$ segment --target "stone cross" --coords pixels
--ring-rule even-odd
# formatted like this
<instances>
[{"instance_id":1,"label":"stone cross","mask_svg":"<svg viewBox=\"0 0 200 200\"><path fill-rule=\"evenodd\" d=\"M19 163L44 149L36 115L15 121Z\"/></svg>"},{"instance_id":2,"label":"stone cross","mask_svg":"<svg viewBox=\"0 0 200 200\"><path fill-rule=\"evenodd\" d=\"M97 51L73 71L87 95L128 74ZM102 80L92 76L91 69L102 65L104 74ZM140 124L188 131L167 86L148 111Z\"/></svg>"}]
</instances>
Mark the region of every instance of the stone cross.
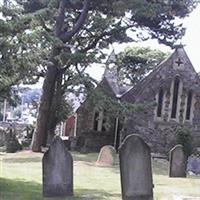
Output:
<instances>
[{"instance_id":1,"label":"stone cross","mask_svg":"<svg viewBox=\"0 0 200 200\"><path fill-rule=\"evenodd\" d=\"M73 160L71 155L67 150L64 143L60 137L56 136L53 140L53 141L48 151L44 154L42 162L43 166L43 196L47 197L68 196L72 196L73 194Z\"/></svg>"},{"instance_id":2,"label":"stone cross","mask_svg":"<svg viewBox=\"0 0 200 200\"><path fill-rule=\"evenodd\" d=\"M140 136L133 134L126 137L119 150L120 166L121 181L122 195L122 199L125 200L153 200L153 182L152 177L151 158L150 149L149 147L143 140Z\"/></svg>"},{"instance_id":3,"label":"stone cross","mask_svg":"<svg viewBox=\"0 0 200 200\"><path fill-rule=\"evenodd\" d=\"M169 173L169 177L186 177L186 157L183 150L183 146L181 145L176 145L175 147L170 150L170 156Z\"/></svg>"},{"instance_id":4,"label":"stone cross","mask_svg":"<svg viewBox=\"0 0 200 200\"><path fill-rule=\"evenodd\" d=\"M183 63L179 57L178 60L175 62L179 67L182 63L183 65Z\"/></svg>"}]
</instances>

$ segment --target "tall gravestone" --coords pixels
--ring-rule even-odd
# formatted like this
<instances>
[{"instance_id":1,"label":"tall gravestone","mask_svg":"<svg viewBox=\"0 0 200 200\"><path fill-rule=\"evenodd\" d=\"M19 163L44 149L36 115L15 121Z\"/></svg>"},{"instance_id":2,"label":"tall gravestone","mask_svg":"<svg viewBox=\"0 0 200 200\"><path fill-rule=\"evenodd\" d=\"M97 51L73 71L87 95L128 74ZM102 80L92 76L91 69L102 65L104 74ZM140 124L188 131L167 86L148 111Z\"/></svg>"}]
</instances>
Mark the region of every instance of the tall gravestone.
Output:
<instances>
[{"instance_id":1,"label":"tall gravestone","mask_svg":"<svg viewBox=\"0 0 200 200\"><path fill-rule=\"evenodd\" d=\"M73 194L73 160L71 155L67 150L64 143L60 137L56 136L53 140L53 141L48 151L45 153L42 161L43 165L43 196L47 197L66 196L72 196Z\"/></svg>"},{"instance_id":2,"label":"tall gravestone","mask_svg":"<svg viewBox=\"0 0 200 200\"><path fill-rule=\"evenodd\" d=\"M150 149L149 147L143 140L140 136L133 134L126 137L119 150L120 166L121 181L122 195L122 199L125 200L153 200L153 182L152 177L151 158Z\"/></svg>"},{"instance_id":3,"label":"tall gravestone","mask_svg":"<svg viewBox=\"0 0 200 200\"><path fill-rule=\"evenodd\" d=\"M186 177L186 157L183 150L183 146L181 145L177 145L171 149L170 152L170 157L169 161L170 159L169 170L169 176L172 177Z\"/></svg>"}]
</instances>

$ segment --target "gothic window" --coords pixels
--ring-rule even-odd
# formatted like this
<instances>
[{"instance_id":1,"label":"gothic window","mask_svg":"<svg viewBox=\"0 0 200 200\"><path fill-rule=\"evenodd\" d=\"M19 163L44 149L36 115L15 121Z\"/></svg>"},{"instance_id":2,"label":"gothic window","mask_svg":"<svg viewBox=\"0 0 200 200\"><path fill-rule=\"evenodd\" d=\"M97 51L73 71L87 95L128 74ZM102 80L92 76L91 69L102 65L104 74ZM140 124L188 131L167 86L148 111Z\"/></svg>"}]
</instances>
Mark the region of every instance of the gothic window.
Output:
<instances>
[{"instance_id":1,"label":"gothic window","mask_svg":"<svg viewBox=\"0 0 200 200\"><path fill-rule=\"evenodd\" d=\"M192 92L191 89L188 93L187 100L186 115L186 120L190 120L191 111L192 99Z\"/></svg>"},{"instance_id":2,"label":"gothic window","mask_svg":"<svg viewBox=\"0 0 200 200\"><path fill-rule=\"evenodd\" d=\"M93 129L96 131L102 131L103 125L103 119L104 121L103 117L104 119L103 110L95 110L93 124Z\"/></svg>"},{"instance_id":3,"label":"gothic window","mask_svg":"<svg viewBox=\"0 0 200 200\"><path fill-rule=\"evenodd\" d=\"M162 113L163 99L164 93L163 88L160 88L158 95L158 100L157 113L157 117L161 117Z\"/></svg>"},{"instance_id":4,"label":"gothic window","mask_svg":"<svg viewBox=\"0 0 200 200\"><path fill-rule=\"evenodd\" d=\"M93 128L96 132L98 129L98 122L99 112L96 110L94 114L94 120L93 124Z\"/></svg>"},{"instance_id":5,"label":"gothic window","mask_svg":"<svg viewBox=\"0 0 200 200\"><path fill-rule=\"evenodd\" d=\"M178 77L176 77L174 81L173 95L172 106L171 118L176 118L177 108L178 101L178 97L179 89L180 81Z\"/></svg>"}]
</instances>

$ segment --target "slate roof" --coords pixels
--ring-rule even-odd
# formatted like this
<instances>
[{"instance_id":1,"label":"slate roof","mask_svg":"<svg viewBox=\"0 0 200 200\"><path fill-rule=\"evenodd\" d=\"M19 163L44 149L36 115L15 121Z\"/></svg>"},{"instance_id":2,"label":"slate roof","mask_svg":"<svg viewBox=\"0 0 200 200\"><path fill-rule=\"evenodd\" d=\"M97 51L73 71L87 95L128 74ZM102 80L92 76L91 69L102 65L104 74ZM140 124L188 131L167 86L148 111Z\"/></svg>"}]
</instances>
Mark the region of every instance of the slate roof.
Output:
<instances>
[{"instance_id":1,"label":"slate roof","mask_svg":"<svg viewBox=\"0 0 200 200\"><path fill-rule=\"evenodd\" d=\"M114 68L112 69L106 69L104 74L104 78L105 78L108 84L115 96L115 97L120 98L131 88L133 87L123 85L123 86L119 84L118 78L118 74L116 69Z\"/></svg>"}]
</instances>

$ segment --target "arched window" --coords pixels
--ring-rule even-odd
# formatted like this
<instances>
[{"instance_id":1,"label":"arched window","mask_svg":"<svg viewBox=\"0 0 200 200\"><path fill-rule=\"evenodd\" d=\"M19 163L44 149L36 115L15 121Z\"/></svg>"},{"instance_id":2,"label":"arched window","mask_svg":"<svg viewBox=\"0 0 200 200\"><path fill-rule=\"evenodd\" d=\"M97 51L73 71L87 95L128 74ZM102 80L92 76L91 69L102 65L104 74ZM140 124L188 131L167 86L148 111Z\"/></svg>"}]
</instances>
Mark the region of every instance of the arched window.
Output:
<instances>
[{"instance_id":1,"label":"arched window","mask_svg":"<svg viewBox=\"0 0 200 200\"><path fill-rule=\"evenodd\" d=\"M190 120L191 112L192 98L192 92L191 89L188 93L187 100L186 115L186 120Z\"/></svg>"},{"instance_id":2,"label":"arched window","mask_svg":"<svg viewBox=\"0 0 200 200\"><path fill-rule=\"evenodd\" d=\"M99 112L96 110L94 114L93 128L96 132L98 129L98 124Z\"/></svg>"},{"instance_id":3,"label":"arched window","mask_svg":"<svg viewBox=\"0 0 200 200\"><path fill-rule=\"evenodd\" d=\"M164 93L163 88L160 88L158 95L158 100L157 113L157 117L161 117L162 114L163 100Z\"/></svg>"},{"instance_id":4,"label":"arched window","mask_svg":"<svg viewBox=\"0 0 200 200\"><path fill-rule=\"evenodd\" d=\"M104 113L103 115L103 110L95 110L93 122L93 130L98 131L102 131L103 123Z\"/></svg>"},{"instance_id":5,"label":"arched window","mask_svg":"<svg viewBox=\"0 0 200 200\"><path fill-rule=\"evenodd\" d=\"M178 101L178 97L179 89L180 81L178 77L176 77L174 81L173 95L172 106L171 118L176 118L177 108Z\"/></svg>"}]
</instances>

